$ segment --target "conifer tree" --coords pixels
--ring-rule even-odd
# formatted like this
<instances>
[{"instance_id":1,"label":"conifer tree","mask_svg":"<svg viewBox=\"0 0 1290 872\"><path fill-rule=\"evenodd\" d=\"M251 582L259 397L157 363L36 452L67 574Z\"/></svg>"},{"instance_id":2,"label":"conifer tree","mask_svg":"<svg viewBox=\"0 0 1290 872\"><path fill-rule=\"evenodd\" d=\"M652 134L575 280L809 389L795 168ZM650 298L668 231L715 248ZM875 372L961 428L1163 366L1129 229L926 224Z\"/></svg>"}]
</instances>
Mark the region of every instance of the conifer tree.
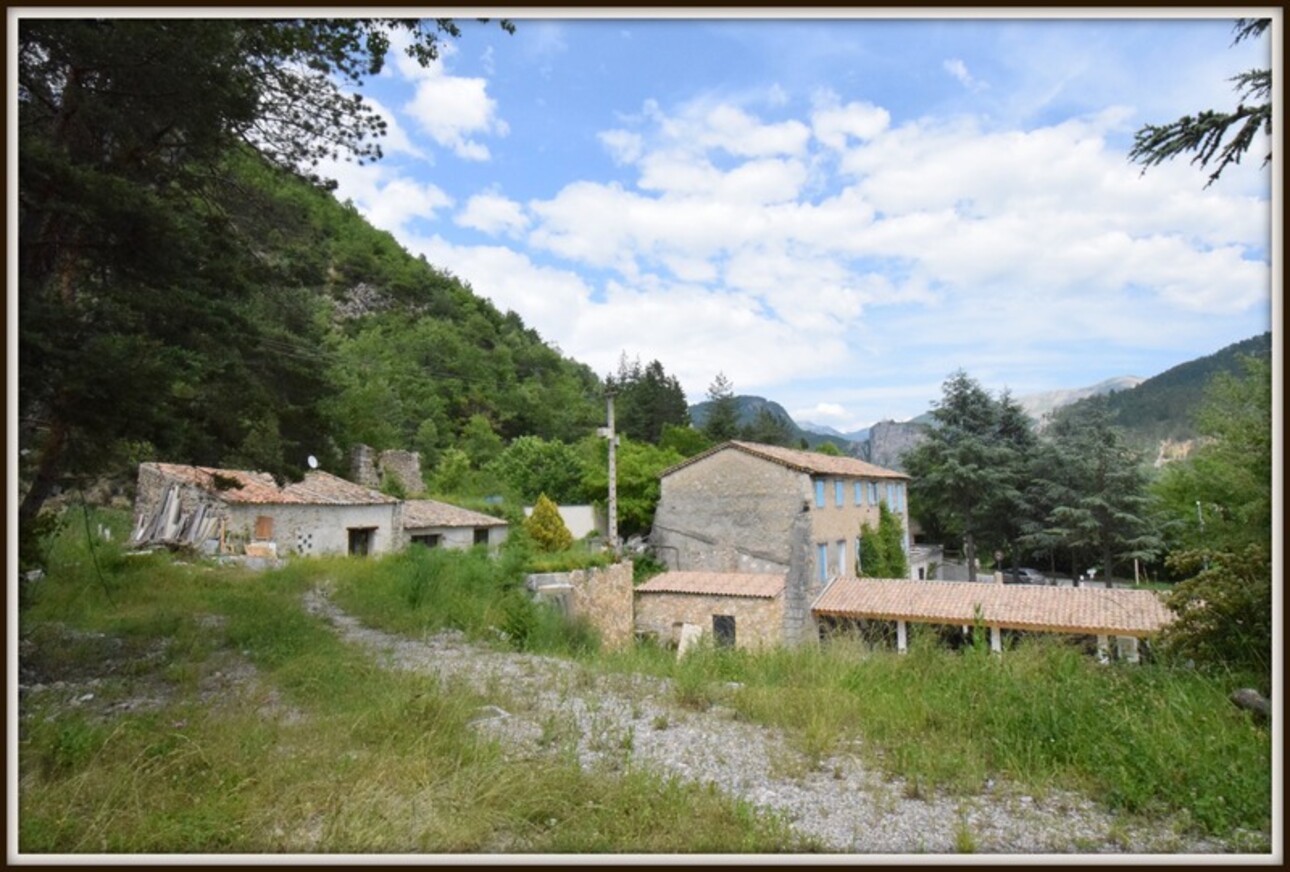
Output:
<instances>
[{"instance_id":1,"label":"conifer tree","mask_svg":"<svg viewBox=\"0 0 1290 872\"><path fill-rule=\"evenodd\" d=\"M544 493L539 496L532 513L524 522L525 529L539 551L550 553L566 550L573 544L573 537L564 522L555 504Z\"/></svg>"}]
</instances>

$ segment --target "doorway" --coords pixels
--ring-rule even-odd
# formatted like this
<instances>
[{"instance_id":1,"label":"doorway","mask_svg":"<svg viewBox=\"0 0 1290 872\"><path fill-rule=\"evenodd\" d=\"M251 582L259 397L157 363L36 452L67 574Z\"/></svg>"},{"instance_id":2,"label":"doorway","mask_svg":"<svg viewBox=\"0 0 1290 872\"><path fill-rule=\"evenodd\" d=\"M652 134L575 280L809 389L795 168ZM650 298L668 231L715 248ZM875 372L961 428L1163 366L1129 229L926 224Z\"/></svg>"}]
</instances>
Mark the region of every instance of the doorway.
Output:
<instances>
[{"instance_id":1,"label":"doorway","mask_svg":"<svg viewBox=\"0 0 1290 872\"><path fill-rule=\"evenodd\" d=\"M371 551L374 542L376 527L366 527L364 528L348 528L348 554L356 556L367 556Z\"/></svg>"}]
</instances>

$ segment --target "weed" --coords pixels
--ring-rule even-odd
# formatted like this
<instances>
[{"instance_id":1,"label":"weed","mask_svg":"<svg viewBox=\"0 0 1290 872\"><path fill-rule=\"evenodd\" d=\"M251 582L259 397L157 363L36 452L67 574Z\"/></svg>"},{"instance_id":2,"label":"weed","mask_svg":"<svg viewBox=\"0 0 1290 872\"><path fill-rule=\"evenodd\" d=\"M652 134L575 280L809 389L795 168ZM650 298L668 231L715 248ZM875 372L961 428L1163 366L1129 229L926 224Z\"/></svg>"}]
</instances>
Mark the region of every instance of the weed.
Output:
<instances>
[{"instance_id":1,"label":"weed","mask_svg":"<svg viewBox=\"0 0 1290 872\"><path fill-rule=\"evenodd\" d=\"M653 729L657 731L667 730L670 725L668 715L660 713L653 718L652 725Z\"/></svg>"},{"instance_id":2,"label":"weed","mask_svg":"<svg viewBox=\"0 0 1290 872\"><path fill-rule=\"evenodd\" d=\"M955 827L953 844L955 853L967 854L977 853L979 849L978 841L966 821L961 816Z\"/></svg>"}]
</instances>

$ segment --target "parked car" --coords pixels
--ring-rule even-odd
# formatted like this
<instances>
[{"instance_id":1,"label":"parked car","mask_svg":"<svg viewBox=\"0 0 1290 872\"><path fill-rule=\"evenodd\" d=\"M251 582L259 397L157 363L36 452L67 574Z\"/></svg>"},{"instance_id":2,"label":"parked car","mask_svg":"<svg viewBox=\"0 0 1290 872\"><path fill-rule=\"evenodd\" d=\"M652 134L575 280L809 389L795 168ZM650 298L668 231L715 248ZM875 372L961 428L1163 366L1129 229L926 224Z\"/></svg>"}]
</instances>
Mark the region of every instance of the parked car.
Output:
<instances>
[{"instance_id":1,"label":"parked car","mask_svg":"<svg viewBox=\"0 0 1290 872\"><path fill-rule=\"evenodd\" d=\"M1031 568L1022 568L1014 570L1010 569L1004 571L1003 578L1005 584L1020 584L1047 585L1051 582L1038 570Z\"/></svg>"}]
</instances>

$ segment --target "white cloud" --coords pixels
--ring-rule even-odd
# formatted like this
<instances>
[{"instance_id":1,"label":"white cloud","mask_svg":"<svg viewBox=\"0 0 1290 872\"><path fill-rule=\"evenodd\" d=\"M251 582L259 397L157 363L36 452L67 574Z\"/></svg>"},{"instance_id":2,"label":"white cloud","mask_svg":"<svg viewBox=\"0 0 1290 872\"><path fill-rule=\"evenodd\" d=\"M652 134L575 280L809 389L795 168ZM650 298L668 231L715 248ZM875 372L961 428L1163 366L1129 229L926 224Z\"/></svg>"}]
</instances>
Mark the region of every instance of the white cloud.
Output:
<instances>
[{"instance_id":1,"label":"white cloud","mask_svg":"<svg viewBox=\"0 0 1290 872\"><path fill-rule=\"evenodd\" d=\"M492 235L504 234L514 236L518 235L525 230L529 222L521 204L494 192L488 192L470 197L463 209L455 218L455 223Z\"/></svg>"},{"instance_id":2,"label":"white cloud","mask_svg":"<svg viewBox=\"0 0 1290 872\"><path fill-rule=\"evenodd\" d=\"M943 68L966 88L971 91L980 91L987 87L985 83L974 78L968 70L966 65L961 59L953 58L943 61Z\"/></svg>"},{"instance_id":3,"label":"white cloud","mask_svg":"<svg viewBox=\"0 0 1290 872\"><path fill-rule=\"evenodd\" d=\"M831 93L824 93L816 97L817 108L811 118L813 133L818 140L831 149L841 150L847 146L849 137L862 141L871 140L886 131L890 123L890 114L884 109L865 102L851 102L844 106L838 106L836 96Z\"/></svg>"},{"instance_id":4,"label":"white cloud","mask_svg":"<svg viewBox=\"0 0 1290 872\"><path fill-rule=\"evenodd\" d=\"M599 133L598 138L606 148L615 162L621 165L635 163L642 156L642 140L639 134L620 129L606 131Z\"/></svg>"},{"instance_id":5,"label":"white cloud","mask_svg":"<svg viewBox=\"0 0 1290 872\"><path fill-rule=\"evenodd\" d=\"M497 102L487 94L487 81L481 78L452 76L445 65L459 50L452 42L441 42L438 57L424 68L398 50L395 55L395 67L414 87L413 97L402 107L402 111L413 119L419 128L439 145L450 150L462 159L476 161L489 160L490 153L486 145L476 138L483 136L507 136L509 129L507 123L499 116ZM391 42L401 44L406 37Z\"/></svg>"}]
</instances>

